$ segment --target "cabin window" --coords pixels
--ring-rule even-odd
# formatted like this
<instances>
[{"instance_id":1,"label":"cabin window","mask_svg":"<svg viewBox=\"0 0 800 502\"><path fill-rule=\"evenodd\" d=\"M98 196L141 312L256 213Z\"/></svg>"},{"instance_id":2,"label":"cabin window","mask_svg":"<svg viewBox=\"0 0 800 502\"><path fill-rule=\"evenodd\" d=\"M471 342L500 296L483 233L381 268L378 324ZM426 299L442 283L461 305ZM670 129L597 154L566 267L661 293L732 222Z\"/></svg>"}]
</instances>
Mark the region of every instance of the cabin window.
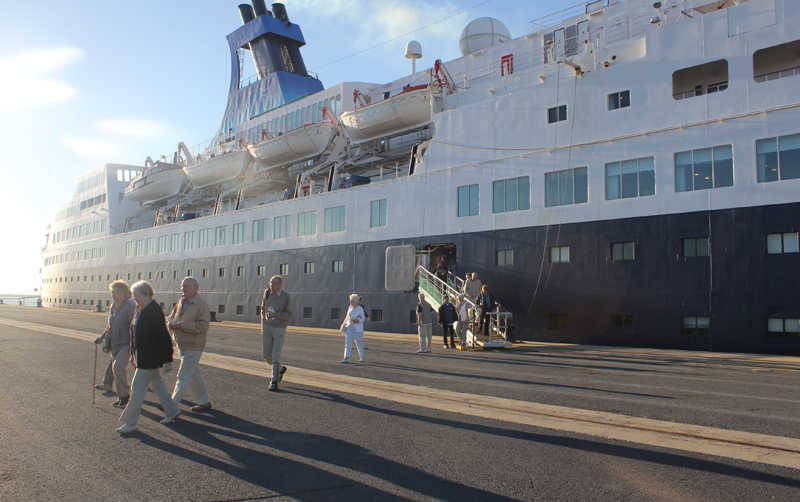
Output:
<instances>
[{"instance_id":1,"label":"cabin window","mask_svg":"<svg viewBox=\"0 0 800 502\"><path fill-rule=\"evenodd\" d=\"M260 219L252 221L252 231L251 238L253 242L259 242L264 241L266 237L267 227L267 219Z\"/></svg>"},{"instance_id":2,"label":"cabin window","mask_svg":"<svg viewBox=\"0 0 800 502\"><path fill-rule=\"evenodd\" d=\"M198 248L205 248L210 246L211 238L211 229L202 229L199 231Z\"/></svg>"},{"instance_id":3,"label":"cabin window","mask_svg":"<svg viewBox=\"0 0 800 502\"><path fill-rule=\"evenodd\" d=\"M178 278L178 274L177 270L173 270L172 276L173 280L177 280Z\"/></svg>"},{"instance_id":4,"label":"cabin window","mask_svg":"<svg viewBox=\"0 0 800 502\"><path fill-rule=\"evenodd\" d=\"M632 241L628 241L626 242L617 242L611 244L611 254L612 262L634 261L636 258L636 243Z\"/></svg>"},{"instance_id":5,"label":"cabin window","mask_svg":"<svg viewBox=\"0 0 800 502\"><path fill-rule=\"evenodd\" d=\"M225 269L224 267L220 267L219 269L218 267L218 277L223 278L225 277Z\"/></svg>"},{"instance_id":6,"label":"cabin window","mask_svg":"<svg viewBox=\"0 0 800 502\"><path fill-rule=\"evenodd\" d=\"M214 241L214 245L217 246L226 245L226 226L219 226L215 228Z\"/></svg>"},{"instance_id":7,"label":"cabin window","mask_svg":"<svg viewBox=\"0 0 800 502\"><path fill-rule=\"evenodd\" d=\"M169 250L169 238L167 235L163 235L158 237L158 253L163 254L163 253L167 253Z\"/></svg>"},{"instance_id":8,"label":"cabin window","mask_svg":"<svg viewBox=\"0 0 800 502\"><path fill-rule=\"evenodd\" d=\"M312 319L313 315L312 316L313 312L312 307L303 307L303 309L302 313L303 319Z\"/></svg>"},{"instance_id":9,"label":"cabin window","mask_svg":"<svg viewBox=\"0 0 800 502\"><path fill-rule=\"evenodd\" d=\"M493 183L493 213L498 213L530 209L530 190L529 177L528 176L495 181Z\"/></svg>"},{"instance_id":10,"label":"cabin window","mask_svg":"<svg viewBox=\"0 0 800 502\"><path fill-rule=\"evenodd\" d=\"M613 314L611 317L611 325L619 329L626 330L633 330L633 319L632 315L628 314Z\"/></svg>"},{"instance_id":11,"label":"cabin window","mask_svg":"<svg viewBox=\"0 0 800 502\"><path fill-rule=\"evenodd\" d=\"M194 231L188 231L183 233L183 250L190 250L194 248L195 242Z\"/></svg>"},{"instance_id":12,"label":"cabin window","mask_svg":"<svg viewBox=\"0 0 800 502\"><path fill-rule=\"evenodd\" d=\"M242 305L236 305L236 315L243 315L244 313L244 306Z\"/></svg>"},{"instance_id":13,"label":"cabin window","mask_svg":"<svg viewBox=\"0 0 800 502\"><path fill-rule=\"evenodd\" d=\"M172 252L176 252L180 251L180 246L181 238L180 234L176 233L177 234L172 234L170 240L170 247L169 251Z\"/></svg>"},{"instance_id":14,"label":"cabin window","mask_svg":"<svg viewBox=\"0 0 800 502\"><path fill-rule=\"evenodd\" d=\"M723 91L728 88L728 61L723 59L679 70L673 73L673 95L674 99L679 100Z\"/></svg>"},{"instance_id":15,"label":"cabin window","mask_svg":"<svg viewBox=\"0 0 800 502\"><path fill-rule=\"evenodd\" d=\"M339 207L326 208L324 213L325 219L325 232L336 232L345 230L345 206L337 206Z\"/></svg>"},{"instance_id":16,"label":"cabin window","mask_svg":"<svg viewBox=\"0 0 800 502\"><path fill-rule=\"evenodd\" d=\"M800 318L794 317L769 317L767 325L769 335L796 335L800 334Z\"/></svg>"},{"instance_id":17,"label":"cabin window","mask_svg":"<svg viewBox=\"0 0 800 502\"><path fill-rule=\"evenodd\" d=\"M332 307L330 311L330 319L335 320L337 320L341 318L341 312L340 308L334 307Z\"/></svg>"},{"instance_id":18,"label":"cabin window","mask_svg":"<svg viewBox=\"0 0 800 502\"><path fill-rule=\"evenodd\" d=\"M767 254L779 254L796 253L800 252L800 242L798 239L798 232L790 232L786 233L773 233L767 235Z\"/></svg>"},{"instance_id":19,"label":"cabin window","mask_svg":"<svg viewBox=\"0 0 800 502\"><path fill-rule=\"evenodd\" d=\"M370 312L370 320L374 322L382 322L383 320L383 310L381 309L372 309Z\"/></svg>"},{"instance_id":20,"label":"cabin window","mask_svg":"<svg viewBox=\"0 0 800 502\"><path fill-rule=\"evenodd\" d=\"M192 277L192 269L187 269L186 273L186 277Z\"/></svg>"},{"instance_id":21,"label":"cabin window","mask_svg":"<svg viewBox=\"0 0 800 502\"><path fill-rule=\"evenodd\" d=\"M606 186L606 200L654 195L655 191L654 157L641 158L605 164Z\"/></svg>"},{"instance_id":22,"label":"cabin window","mask_svg":"<svg viewBox=\"0 0 800 502\"><path fill-rule=\"evenodd\" d=\"M232 229L232 244L239 244L244 243L245 235L245 223L243 222L233 224Z\"/></svg>"},{"instance_id":23,"label":"cabin window","mask_svg":"<svg viewBox=\"0 0 800 502\"><path fill-rule=\"evenodd\" d=\"M273 238L277 240L278 239L286 238L289 236L290 224L290 215L286 215L282 216L275 216L273 223Z\"/></svg>"},{"instance_id":24,"label":"cabin window","mask_svg":"<svg viewBox=\"0 0 800 502\"><path fill-rule=\"evenodd\" d=\"M753 55L753 74L755 82L762 82L791 76L800 75L800 40L791 42L758 50Z\"/></svg>"},{"instance_id":25,"label":"cabin window","mask_svg":"<svg viewBox=\"0 0 800 502\"><path fill-rule=\"evenodd\" d=\"M457 213L458 217L469 216L474 216L479 214L479 185L477 184L469 185L459 186L457 190L458 198L458 204Z\"/></svg>"},{"instance_id":26,"label":"cabin window","mask_svg":"<svg viewBox=\"0 0 800 502\"><path fill-rule=\"evenodd\" d=\"M304 273L307 274L314 274L315 272L316 266L315 262L305 262L304 265Z\"/></svg>"},{"instance_id":27,"label":"cabin window","mask_svg":"<svg viewBox=\"0 0 800 502\"><path fill-rule=\"evenodd\" d=\"M236 276L238 277L242 277L244 274L244 266L237 266L235 270L236 270Z\"/></svg>"},{"instance_id":28,"label":"cabin window","mask_svg":"<svg viewBox=\"0 0 800 502\"><path fill-rule=\"evenodd\" d=\"M308 212L299 213L297 219L297 235L300 236L311 235L316 234L316 211L306 211Z\"/></svg>"},{"instance_id":29,"label":"cabin window","mask_svg":"<svg viewBox=\"0 0 800 502\"><path fill-rule=\"evenodd\" d=\"M608 94L607 102L608 110L610 111L622 108L630 107L630 91L628 90Z\"/></svg>"},{"instance_id":30,"label":"cabin window","mask_svg":"<svg viewBox=\"0 0 800 502\"><path fill-rule=\"evenodd\" d=\"M733 185L733 168L732 149L731 144L712 148L706 148L676 153L674 157L675 169L675 192L681 192L731 186Z\"/></svg>"},{"instance_id":31,"label":"cabin window","mask_svg":"<svg viewBox=\"0 0 800 502\"><path fill-rule=\"evenodd\" d=\"M265 276L266 274L266 266L264 265L258 265L257 268L257 275L260 276Z\"/></svg>"},{"instance_id":32,"label":"cabin window","mask_svg":"<svg viewBox=\"0 0 800 502\"><path fill-rule=\"evenodd\" d=\"M496 266L502 266L509 267L514 265L514 249L501 249L496 251Z\"/></svg>"},{"instance_id":33,"label":"cabin window","mask_svg":"<svg viewBox=\"0 0 800 502\"><path fill-rule=\"evenodd\" d=\"M550 255L551 263L570 263L570 246L555 246L550 248Z\"/></svg>"},{"instance_id":34,"label":"cabin window","mask_svg":"<svg viewBox=\"0 0 800 502\"><path fill-rule=\"evenodd\" d=\"M386 199L381 199L379 200L371 201L370 206L370 227L374 228L384 226L386 225L387 201Z\"/></svg>"},{"instance_id":35,"label":"cabin window","mask_svg":"<svg viewBox=\"0 0 800 502\"><path fill-rule=\"evenodd\" d=\"M279 275L283 276L287 276L289 272L289 264L287 263L281 263L283 264L279 264Z\"/></svg>"},{"instance_id":36,"label":"cabin window","mask_svg":"<svg viewBox=\"0 0 800 502\"><path fill-rule=\"evenodd\" d=\"M547 112L548 119L548 123L553 123L567 120L567 105L560 105L560 106L549 108Z\"/></svg>"},{"instance_id":37,"label":"cabin window","mask_svg":"<svg viewBox=\"0 0 800 502\"><path fill-rule=\"evenodd\" d=\"M220 314L224 314L225 312L225 305L221 304L219 304L218 307L218 313Z\"/></svg>"},{"instance_id":38,"label":"cabin window","mask_svg":"<svg viewBox=\"0 0 800 502\"><path fill-rule=\"evenodd\" d=\"M333 260L332 263L332 272L335 273L339 273L343 272L343 260Z\"/></svg>"},{"instance_id":39,"label":"cabin window","mask_svg":"<svg viewBox=\"0 0 800 502\"><path fill-rule=\"evenodd\" d=\"M709 257L709 241L708 237L701 237L699 238L685 238L682 240L683 258L702 257Z\"/></svg>"},{"instance_id":40,"label":"cabin window","mask_svg":"<svg viewBox=\"0 0 800 502\"><path fill-rule=\"evenodd\" d=\"M800 178L800 134L794 134L780 137L757 140L756 144L757 178L758 182L770 182L780 180Z\"/></svg>"},{"instance_id":41,"label":"cabin window","mask_svg":"<svg viewBox=\"0 0 800 502\"><path fill-rule=\"evenodd\" d=\"M203 278L207 278L209 274L207 268L203 268L201 272L202 279Z\"/></svg>"},{"instance_id":42,"label":"cabin window","mask_svg":"<svg viewBox=\"0 0 800 502\"><path fill-rule=\"evenodd\" d=\"M545 207L582 203L588 202L588 175L586 166L577 168L545 173Z\"/></svg>"}]
</instances>

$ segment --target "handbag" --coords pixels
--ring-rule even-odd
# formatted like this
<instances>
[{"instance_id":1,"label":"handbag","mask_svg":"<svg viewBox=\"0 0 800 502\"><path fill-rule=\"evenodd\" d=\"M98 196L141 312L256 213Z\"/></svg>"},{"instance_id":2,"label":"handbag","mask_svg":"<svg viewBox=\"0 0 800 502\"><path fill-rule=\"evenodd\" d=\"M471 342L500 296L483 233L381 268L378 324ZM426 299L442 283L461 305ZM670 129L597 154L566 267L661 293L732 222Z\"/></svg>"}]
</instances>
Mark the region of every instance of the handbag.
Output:
<instances>
[{"instance_id":1,"label":"handbag","mask_svg":"<svg viewBox=\"0 0 800 502\"><path fill-rule=\"evenodd\" d=\"M102 347L103 352L110 353L112 349L111 339L110 334L106 333L103 340Z\"/></svg>"}]
</instances>

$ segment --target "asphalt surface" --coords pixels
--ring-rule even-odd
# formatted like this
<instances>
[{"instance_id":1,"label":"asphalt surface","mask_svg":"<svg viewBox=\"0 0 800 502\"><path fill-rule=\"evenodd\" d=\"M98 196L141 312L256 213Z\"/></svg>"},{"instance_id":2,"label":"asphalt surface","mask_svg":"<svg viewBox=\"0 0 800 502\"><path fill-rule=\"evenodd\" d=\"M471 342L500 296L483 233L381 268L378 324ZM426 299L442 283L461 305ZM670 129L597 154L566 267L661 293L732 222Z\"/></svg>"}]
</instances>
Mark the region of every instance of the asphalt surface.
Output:
<instances>
[{"instance_id":1,"label":"asphalt surface","mask_svg":"<svg viewBox=\"0 0 800 502\"><path fill-rule=\"evenodd\" d=\"M189 500L196 501L291 500L800 500L800 471L592 437L420 408L351 394L339 394L286 383L278 393L268 393L262 378L206 367L204 371L215 410L207 413L187 413L173 426L162 426L151 394L137 433L121 438L116 432L118 412L98 391L96 406L91 404L90 378L94 346L83 341L0 325L0 500ZM432 354L417 355L410 339L367 338L367 363L340 365L343 339L331 335L290 333L283 352L286 365L400 383L781 436L799 437L800 405L800 364L738 355L707 357L700 353L571 346L521 346L509 351L471 352L444 351L439 343ZM105 318L96 314L1 306L0 317L87 331L101 331ZM248 327L214 324L206 351L252 359L260 358L258 331Z\"/></svg>"}]
</instances>

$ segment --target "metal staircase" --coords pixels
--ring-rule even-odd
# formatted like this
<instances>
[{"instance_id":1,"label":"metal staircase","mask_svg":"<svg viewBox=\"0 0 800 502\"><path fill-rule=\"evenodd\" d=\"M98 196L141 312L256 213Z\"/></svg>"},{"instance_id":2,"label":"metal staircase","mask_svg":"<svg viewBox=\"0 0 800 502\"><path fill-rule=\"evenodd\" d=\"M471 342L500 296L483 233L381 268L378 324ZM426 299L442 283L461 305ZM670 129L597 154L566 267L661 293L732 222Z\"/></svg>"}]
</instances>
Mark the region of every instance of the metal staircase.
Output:
<instances>
[{"instance_id":1,"label":"metal staircase","mask_svg":"<svg viewBox=\"0 0 800 502\"><path fill-rule=\"evenodd\" d=\"M511 348L512 344L507 340L511 325L512 317L511 312L495 311L488 313L489 319L488 334L484 336L480 331L477 316L477 306L469 299L465 299L468 305L469 317L468 326L466 332L466 346L473 349L484 348ZM438 310L442 304L445 293L454 303L463 289L463 280L449 272L445 282L423 266L418 266L416 270L416 277L418 285L418 291L424 295L425 299L434 310Z\"/></svg>"}]
</instances>

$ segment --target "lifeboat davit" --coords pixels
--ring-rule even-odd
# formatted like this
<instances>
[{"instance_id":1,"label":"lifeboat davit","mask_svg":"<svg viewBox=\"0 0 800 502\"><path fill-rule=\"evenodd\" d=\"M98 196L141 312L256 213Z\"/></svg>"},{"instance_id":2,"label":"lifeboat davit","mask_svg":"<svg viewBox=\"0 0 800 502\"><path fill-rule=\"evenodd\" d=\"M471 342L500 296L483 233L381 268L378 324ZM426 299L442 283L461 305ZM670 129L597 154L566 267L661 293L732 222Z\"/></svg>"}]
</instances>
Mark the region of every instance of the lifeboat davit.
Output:
<instances>
[{"instance_id":1,"label":"lifeboat davit","mask_svg":"<svg viewBox=\"0 0 800 502\"><path fill-rule=\"evenodd\" d=\"M125 198L144 204L148 204L160 201L178 195L187 179L186 175L179 166L162 162L158 162L146 169L138 176L131 181L124 191Z\"/></svg>"},{"instance_id":2,"label":"lifeboat davit","mask_svg":"<svg viewBox=\"0 0 800 502\"><path fill-rule=\"evenodd\" d=\"M423 126L431 121L431 109L429 91L427 85L408 88L396 95L375 103L341 114L340 119L353 142L361 142L398 132Z\"/></svg>"},{"instance_id":3,"label":"lifeboat davit","mask_svg":"<svg viewBox=\"0 0 800 502\"><path fill-rule=\"evenodd\" d=\"M231 151L210 156L198 156L194 164L182 168L195 188L201 188L221 183L235 179L242 174L252 160L250 154L245 150L240 151Z\"/></svg>"},{"instance_id":4,"label":"lifeboat davit","mask_svg":"<svg viewBox=\"0 0 800 502\"><path fill-rule=\"evenodd\" d=\"M326 121L306 125L278 136L267 138L254 145L248 147L251 154L262 162L267 169L299 161L316 156L324 152L337 132L335 125Z\"/></svg>"}]
</instances>

